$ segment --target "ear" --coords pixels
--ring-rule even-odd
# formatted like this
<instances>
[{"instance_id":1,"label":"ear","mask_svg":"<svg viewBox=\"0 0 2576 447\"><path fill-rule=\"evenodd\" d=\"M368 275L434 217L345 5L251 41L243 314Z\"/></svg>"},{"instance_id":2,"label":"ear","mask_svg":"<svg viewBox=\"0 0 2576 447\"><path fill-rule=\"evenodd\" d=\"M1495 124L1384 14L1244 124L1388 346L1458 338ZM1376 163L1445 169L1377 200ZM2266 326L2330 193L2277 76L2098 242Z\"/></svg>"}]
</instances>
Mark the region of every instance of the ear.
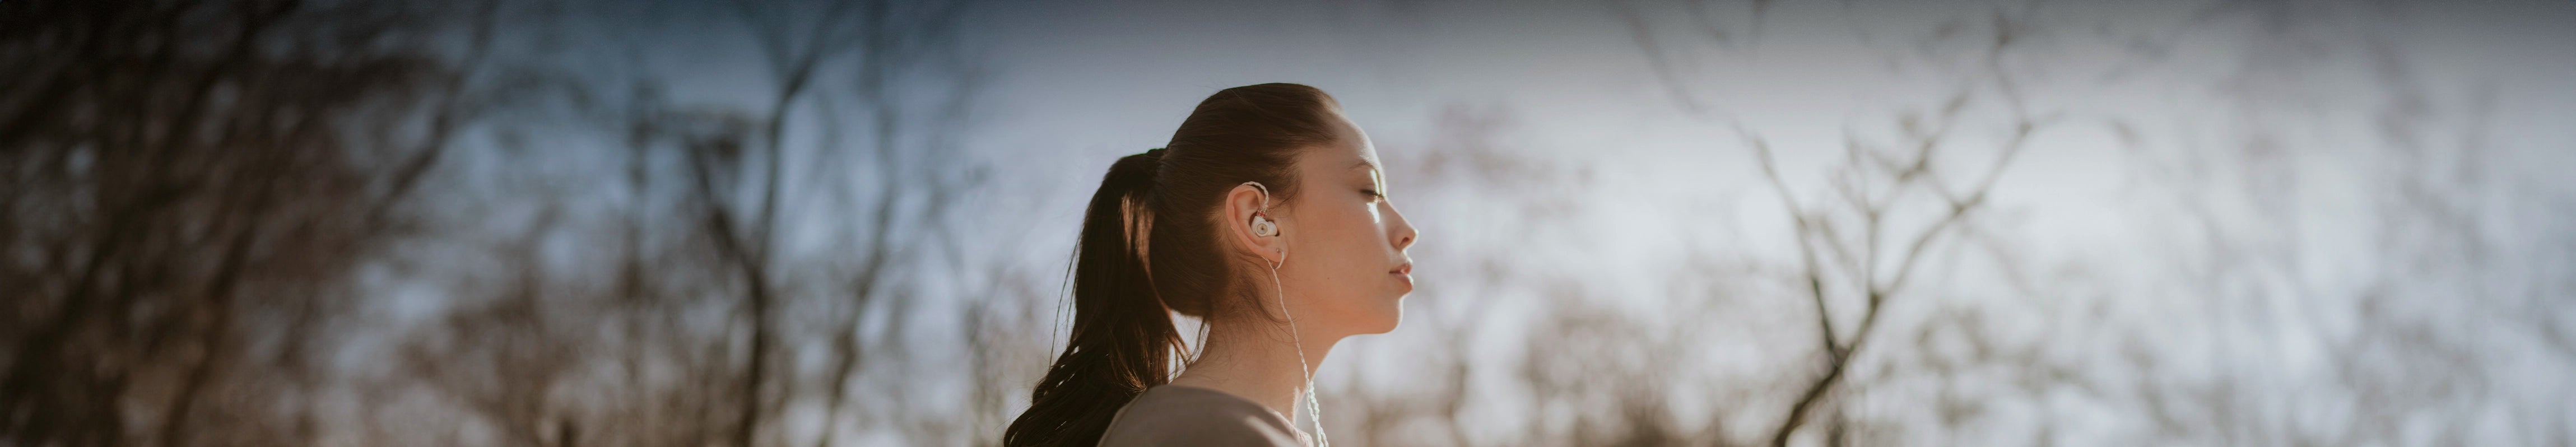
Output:
<instances>
[{"instance_id":1,"label":"ear","mask_svg":"<svg viewBox=\"0 0 2576 447\"><path fill-rule=\"evenodd\" d=\"M1221 208L1222 215L1219 230L1245 252L1254 254L1273 264L1284 262L1286 255L1285 238L1293 232L1287 222L1283 202L1277 201L1262 188L1247 183L1238 185L1228 191L1224 197ZM1272 236L1259 236L1253 231L1252 222L1256 212L1263 215L1278 228Z\"/></svg>"}]
</instances>

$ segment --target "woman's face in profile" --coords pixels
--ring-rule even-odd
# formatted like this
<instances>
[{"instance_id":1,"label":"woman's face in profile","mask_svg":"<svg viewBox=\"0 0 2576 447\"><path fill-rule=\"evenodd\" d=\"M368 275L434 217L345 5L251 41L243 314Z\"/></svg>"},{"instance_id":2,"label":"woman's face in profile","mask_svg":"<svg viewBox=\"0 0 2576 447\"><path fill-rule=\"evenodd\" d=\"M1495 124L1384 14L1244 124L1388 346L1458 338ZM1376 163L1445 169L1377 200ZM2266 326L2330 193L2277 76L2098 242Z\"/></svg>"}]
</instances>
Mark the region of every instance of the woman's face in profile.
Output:
<instances>
[{"instance_id":1,"label":"woman's face in profile","mask_svg":"<svg viewBox=\"0 0 2576 447\"><path fill-rule=\"evenodd\" d=\"M1303 151L1295 164L1300 190L1290 207L1294 213L1282 232L1288 233L1288 256L1278 275L1300 319L1322 320L1352 334L1384 333L1393 330L1400 320L1401 299L1413 289L1410 257L1404 252L1416 238L1416 231L1386 197L1386 179L1373 145L1358 127L1343 118L1336 143Z\"/></svg>"}]
</instances>

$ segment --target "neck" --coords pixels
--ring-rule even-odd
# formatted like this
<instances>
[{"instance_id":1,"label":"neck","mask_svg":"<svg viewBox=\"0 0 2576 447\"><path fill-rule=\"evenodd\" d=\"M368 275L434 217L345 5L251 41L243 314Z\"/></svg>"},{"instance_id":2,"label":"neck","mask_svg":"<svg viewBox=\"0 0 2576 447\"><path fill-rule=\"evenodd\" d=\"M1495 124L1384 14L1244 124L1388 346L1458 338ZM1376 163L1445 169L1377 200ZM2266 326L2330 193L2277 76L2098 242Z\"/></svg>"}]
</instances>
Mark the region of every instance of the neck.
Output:
<instances>
[{"instance_id":1,"label":"neck","mask_svg":"<svg viewBox=\"0 0 2576 447\"><path fill-rule=\"evenodd\" d=\"M1189 364L1171 384L1211 388L1251 400L1289 417L1293 423L1298 417L1297 408L1310 376L1341 337L1317 333L1314 328L1304 328L1293 340L1285 324L1272 324L1264 320L1211 325L1199 358ZM1304 364L1301 370L1299 344L1303 345Z\"/></svg>"}]
</instances>

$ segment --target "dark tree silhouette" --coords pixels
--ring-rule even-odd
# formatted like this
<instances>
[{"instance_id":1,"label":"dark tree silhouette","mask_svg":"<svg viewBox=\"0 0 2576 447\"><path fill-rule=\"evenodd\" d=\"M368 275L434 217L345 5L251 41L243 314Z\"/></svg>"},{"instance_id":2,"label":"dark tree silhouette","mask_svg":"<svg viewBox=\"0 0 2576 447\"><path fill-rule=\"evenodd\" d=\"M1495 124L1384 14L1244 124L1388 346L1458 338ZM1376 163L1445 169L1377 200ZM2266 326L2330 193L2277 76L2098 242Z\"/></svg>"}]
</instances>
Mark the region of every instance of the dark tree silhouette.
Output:
<instances>
[{"instance_id":1,"label":"dark tree silhouette","mask_svg":"<svg viewBox=\"0 0 2576 447\"><path fill-rule=\"evenodd\" d=\"M0 445L274 445L313 442L315 389L330 372L323 333L343 308L349 270L402 232L397 207L447 145L446 137L472 108L457 91L462 73L428 42L458 20L388 6L351 2L0 2L0 84L0 199L0 250L10 303L1 312Z\"/></svg>"}]
</instances>

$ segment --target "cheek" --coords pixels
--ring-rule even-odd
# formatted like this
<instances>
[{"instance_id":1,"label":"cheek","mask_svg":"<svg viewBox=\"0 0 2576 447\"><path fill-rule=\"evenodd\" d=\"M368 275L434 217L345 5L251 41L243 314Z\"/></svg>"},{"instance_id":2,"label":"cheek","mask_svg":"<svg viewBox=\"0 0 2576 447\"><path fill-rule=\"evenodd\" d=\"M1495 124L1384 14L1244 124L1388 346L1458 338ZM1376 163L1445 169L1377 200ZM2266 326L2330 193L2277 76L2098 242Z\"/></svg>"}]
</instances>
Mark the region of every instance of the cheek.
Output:
<instances>
[{"instance_id":1,"label":"cheek","mask_svg":"<svg viewBox=\"0 0 2576 447\"><path fill-rule=\"evenodd\" d=\"M1376 293L1387 279L1384 269L1389 268L1386 252L1386 246L1376 221L1372 220L1374 213L1354 210L1334 222L1325 256L1318 256L1330 262L1322 267L1337 283L1335 287L1355 294Z\"/></svg>"},{"instance_id":2,"label":"cheek","mask_svg":"<svg viewBox=\"0 0 2576 447\"><path fill-rule=\"evenodd\" d=\"M1338 292L1348 290L1354 281L1362 279L1354 275L1374 263L1368 259L1375 256L1367 244L1368 224L1365 216L1354 212L1326 215L1314 215L1303 223L1303 235L1292 249L1291 261L1300 272L1304 280L1317 282L1309 286Z\"/></svg>"},{"instance_id":3,"label":"cheek","mask_svg":"<svg viewBox=\"0 0 2576 447\"><path fill-rule=\"evenodd\" d=\"M1364 269L1373 264L1370 260L1380 257L1375 211L1354 211L1334 217L1325 242L1331 255L1343 269Z\"/></svg>"}]
</instances>

